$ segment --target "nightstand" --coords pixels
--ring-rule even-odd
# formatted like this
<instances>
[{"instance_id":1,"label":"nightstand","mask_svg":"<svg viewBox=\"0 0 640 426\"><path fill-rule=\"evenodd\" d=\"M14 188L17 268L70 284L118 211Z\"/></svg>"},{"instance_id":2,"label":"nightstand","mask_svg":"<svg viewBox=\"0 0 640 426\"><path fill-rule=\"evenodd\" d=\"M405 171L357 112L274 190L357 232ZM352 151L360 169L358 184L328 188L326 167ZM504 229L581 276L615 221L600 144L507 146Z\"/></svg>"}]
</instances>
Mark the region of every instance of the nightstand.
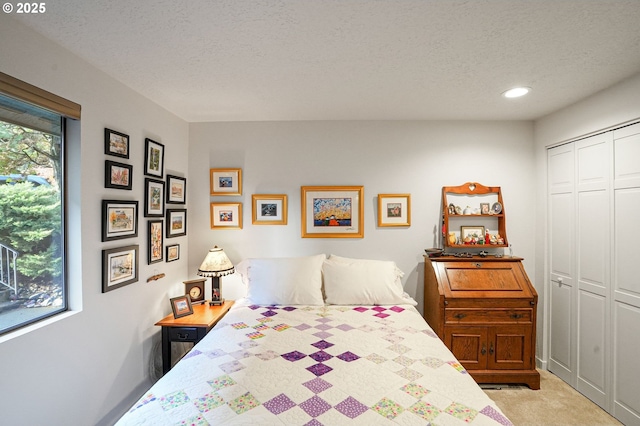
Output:
<instances>
[{"instance_id":1,"label":"nightstand","mask_svg":"<svg viewBox=\"0 0 640 426\"><path fill-rule=\"evenodd\" d=\"M195 344L201 340L222 317L226 314L233 304L233 301L226 301L221 305L215 306L211 306L207 303L193 306L193 314L175 319L172 313L155 324L162 327L162 354L163 374L166 374L171 368L171 342L191 342Z\"/></svg>"}]
</instances>

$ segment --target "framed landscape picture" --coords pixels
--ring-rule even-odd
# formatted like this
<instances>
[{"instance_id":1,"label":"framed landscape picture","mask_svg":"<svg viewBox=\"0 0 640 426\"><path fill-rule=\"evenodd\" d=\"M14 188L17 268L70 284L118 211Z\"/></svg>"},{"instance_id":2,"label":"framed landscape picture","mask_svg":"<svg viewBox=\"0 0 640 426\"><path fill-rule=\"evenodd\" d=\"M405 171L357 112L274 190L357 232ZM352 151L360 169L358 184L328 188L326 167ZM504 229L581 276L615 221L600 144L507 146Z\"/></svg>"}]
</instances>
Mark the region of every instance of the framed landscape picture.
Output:
<instances>
[{"instance_id":1,"label":"framed landscape picture","mask_svg":"<svg viewBox=\"0 0 640 426\"><path fill-rule=\"evenodd\" d=\"M110 188L127 190L131 190L132 188L133 166L108 160L105 160L105 188Z\"/></svg>"},{"instance_id":2,"label":"framed landscape picture","mask_svg":"<svg viewBox=\"0 0 640 426\"><path fill-rule=\"evenodd\" d=\"M166 245L166 261L169 262L175 261L179 259L180 257L180 245L178 244L174 244L170 245Z\"/></svg>"},{"instance_id":3,"label":"framed landscape picture","mask_svg":"<svg viewBox=\"0 0 640 426\"><path fill-rule=\"evenodd\" d=\"M102 292L103 293L119 288L138 281L139 257L139 245L131 245L129 246L104 250L102 252L102 267L103 271Z\"/></svg>"},{"instance_id":4,"label":"framed landscape picture","mask_svg":"<svg viewBox=\"0 0 640 426\"><path fill-rule=\"evenodd\" d=\"M410 226L411 219L410 208L410 194L378 194L378 227L406 227Z\"/></svg>"},{"instance_id":5,"label":"framed landscape picture","mask_svg":"<svg viewBox=\"0 0 640 426\"><path fill-rule=\"evenodd\" d=\"M169 204L186 204L186 178L181 177L172 175L167 175L167 183L166 202Z\"/></svg>"},{"instance_id":6,"label":"framed landscape picture","mask_svg":"<svg viewBox=\"0 0 640 426\"><path fill-rule=\"evenodd\" d=\"M164 181L156 180L148 178L145 178L145 198L144 217L164 217Z\"/></svg>"},{"instance_id":7,"label":"framed landscape picture","mask_svg":"<svg viewBox=\"0 0 640 426\"><path fill-rule=\"evenodd\" d=\"M111 129L105 128L105 133L104 137L105 141L105 154L129 159L129 136L125 134Z\"/></svg>"},{"instance_id":8,"label":"framed landscape picture","mask_svg":"<svg viewBox=\"0 0 640 426\"><path fill-rule=\"evenodd\" d=\"M301 186L302 234L302 238L364 238L364 219L363 200L364 190L363 186Z\"/></svg>"},{"instance_id":9,"label":"framed landscape picture","mask_svg":"<svg viewBox=\"0 0 640 426\"><path fill-rule=\"evenodd\" d=\"M137 237L138 233L138 201L106 200L102 200L102 242L126 238Z\"/></svg>"},{"instance_id":10,"label":"framed landscape picture","mask_svg":"<svg viewBox=\"0 0 640 426\"><path fill-rule=\"evenodd\" d=\"M166 237L169 238L181 236L186 236L187 216L187 209L167 209L166 214Z\"/></svg>"},{"instance_id":11,"label":"framed landscape picture","mask_svg":"<svg viewBox=\"0 0 640 426\"><path fill-rule=\"evenodd\" d=\"M164 145L147 138L145 140L145 167L144 174L161 178L163 177L164 169Z\"/></svg>"},{"instance_id":12,"label":"framed landscape picture","mask_svg":"<svg viewBox=\"0 0 640 426\"><path fill-rule=\"evenodd\" d=\"M210 171L210 196L227 195L242 195L242 170L239 168L212 168Z\"/></svg>"},{"instance_id":13,"label":"framed landscape picture","mask_svg":"<svg viewBox=\"0 0 640 426\"><path fill-rule=\"evenodd\" d=\"M252 194L252 224L257 225L287 225L287 195L283 194L272 194L268 195L258 194Z\"/></svg>"}]
</instances>

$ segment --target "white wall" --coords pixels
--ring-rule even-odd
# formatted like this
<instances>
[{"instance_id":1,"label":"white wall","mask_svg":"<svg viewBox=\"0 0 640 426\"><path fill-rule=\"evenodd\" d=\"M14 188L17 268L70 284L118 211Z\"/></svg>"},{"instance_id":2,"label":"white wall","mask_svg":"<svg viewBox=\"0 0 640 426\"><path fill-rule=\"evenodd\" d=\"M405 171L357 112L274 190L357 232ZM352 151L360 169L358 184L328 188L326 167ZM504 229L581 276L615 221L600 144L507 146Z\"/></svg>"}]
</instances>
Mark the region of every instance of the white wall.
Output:
<instances>
[{"instance_id":1,"label":"white wall","mask_svg":"<svg viewBox=\"0 0 640 426\"><path fill-rule=\"evenodd\" d=\"M143 186L144 138L149 137L165 145L165 172L187 176L188 125L70 53L2 14L0 18L0 71L78 103L82 105L82 119L80 125L81 153L75 152L69 165L73 188L70 196L71 232L70 257L71 267L72 307L77 313L54 323L0 343L0 424L23 424L80 425L111 424L150 384L148 369L153 344L160 340L159 329L153 324L171 311L168 299L184 291L181 281L187 276L188 246L186 237L172 239L181 244L182 257L179 261L146 266L147 220L140 214L138 238L101 243L101 199L140 200L140 213L144 205ZM134 166L133 191L104 189L104 156L103 134L105 126L131 135L131 158L123 161ZM140 270L138 282L105 294L101 294L101 250L130 244L140 244ZM145 279L157 272L166 273L166 278L148 284Z\"/></svg>"},{"instance_id":2,"label":"white wall","mask_svg":"<svg viewBox=\"0 0 640 426\"><path fill-rule=\"evenodd\" d=\"M525 265L533 274L534 172L532 137L532 122L368 122L336 121L330 122L194 123L190 125L189 168L191 172L189 186L191 205L189 228L198 232L189 232L190 254L189 271L193 278L208 249L214 245L222 246L234 264L247 257L280 257L321 253L355 257L394 260L405 273L403 281L406 291L418 300L420 311L422 307L423 249L435 246L440 227L441 186L462 184L471 181L502 188L507 219L508 237L514 248L514 254L525 258ZM307 185L364 185L364 239L301 239L300 187ZM287 226L251 225L251 194L285 193L289 197L289 220ZM410 193L412 205L411 228L377 228L377 198L378 193ZM243 169L243 196L210 197L208 172L210 168L235 167ZM243 230L209 230L209 203L213 201L243 202ZM228 299L243 295L244 288L236 274L223 278L223 291Z\"/></svg>"},{"instance_id":3,"label":"white wall","mask_svg":"<svg viewBox=\"0 0 640 426\"><path fill-rule=\"evenodd\" d=\"M536 238L535 253L535 274L537 278L536 288L541 296L540 312L545 313L538 318L543 319L549 311L544 296L544 290L548 274L547 253L547 147L619 126L619 125L640 120L640 73L626 80L577 103L536 121L534 128L536 184L536 212L535 229L540 238ZM548 358L548 351L546 347L546 337L548 333L548 324L539 322L538 329L538 348L542 348L543 365Z\"/></svg>"}]
</instances>

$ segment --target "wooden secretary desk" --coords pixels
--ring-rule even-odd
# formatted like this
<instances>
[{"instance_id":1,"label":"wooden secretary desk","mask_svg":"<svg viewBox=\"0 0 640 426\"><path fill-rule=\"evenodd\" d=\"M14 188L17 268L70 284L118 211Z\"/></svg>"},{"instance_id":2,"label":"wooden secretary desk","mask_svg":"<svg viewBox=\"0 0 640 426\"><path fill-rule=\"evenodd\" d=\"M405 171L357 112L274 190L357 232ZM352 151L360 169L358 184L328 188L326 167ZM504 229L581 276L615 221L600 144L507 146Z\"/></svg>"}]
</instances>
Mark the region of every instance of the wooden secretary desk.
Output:
<instances>
[{"instance_id":1,"label":"wooden secretary desk","mask_svg":"<svg viewBox=\"0 0 640 426\"><path fill-rule=\"evenodd\" d=\"M520 258L504 257L500 258L475 256L468 258L445 256L432 258L425 256L424 287L424 318L478 383L513 383L526 384L532 389L540 389L540 376L535 367L535 352L537 295L526 274Z\"/></svg>"}]
</instances>

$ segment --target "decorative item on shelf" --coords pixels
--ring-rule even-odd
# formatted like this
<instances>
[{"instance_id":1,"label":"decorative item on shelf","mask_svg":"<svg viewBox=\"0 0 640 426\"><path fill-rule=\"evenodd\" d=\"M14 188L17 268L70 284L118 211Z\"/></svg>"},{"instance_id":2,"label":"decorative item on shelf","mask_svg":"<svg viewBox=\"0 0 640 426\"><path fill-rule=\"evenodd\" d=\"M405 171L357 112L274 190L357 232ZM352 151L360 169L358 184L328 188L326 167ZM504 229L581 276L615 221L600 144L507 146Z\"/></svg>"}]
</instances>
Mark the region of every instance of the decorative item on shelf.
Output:
<instances>
[{"instance_id":1,"label":"decorative item on shelf","mask_svg":"<svg viewBox=\"0 0 640 426\"><path fill-rule=\"evenodd\" d=\"M191 303L194 305L204 303L205 299L205 286L206 278L199 278L197 279L189 280L183 282L185 286L185 294L189 295L191 299Z\"/></svg>"},{"instance_id":2,"label":"decorative item on shelf","mask_svg":"<svg viewBox=\"0 0 640 426\"><path fill-rule=\"evenodd\" d=\"M430 249L425 249L425 253L426 253L428 257L432 258L441 256L443 252L443 249L437 248L428 248Z\"/></svg>"},{"instance_id":3,"label":"decorative item on shelf","mask_svg":"<svg viewBox=\"0 0 640 426\"><path fill-rule=\"evenodd\" d=\"M234 273L235 269L233 265L227 256L221 248L214 246L214 248L210 249L207 255L198 269L197 275L212 278L212 297L209 303L211 305L220 305L224 303L221 293L220 277Z\"/></svg>"},{"instance_id":4,"label":"decorative item on shelf","mask_svg":"<svg viewBox=\"0 0 640 426\"><path fill-rule=\"evenodd\" d=\"M492 207L491 212L491 213L496 214L500 214L502 211L502 206L500 202L495 202Z\"/></svg>"}]
</instances>

